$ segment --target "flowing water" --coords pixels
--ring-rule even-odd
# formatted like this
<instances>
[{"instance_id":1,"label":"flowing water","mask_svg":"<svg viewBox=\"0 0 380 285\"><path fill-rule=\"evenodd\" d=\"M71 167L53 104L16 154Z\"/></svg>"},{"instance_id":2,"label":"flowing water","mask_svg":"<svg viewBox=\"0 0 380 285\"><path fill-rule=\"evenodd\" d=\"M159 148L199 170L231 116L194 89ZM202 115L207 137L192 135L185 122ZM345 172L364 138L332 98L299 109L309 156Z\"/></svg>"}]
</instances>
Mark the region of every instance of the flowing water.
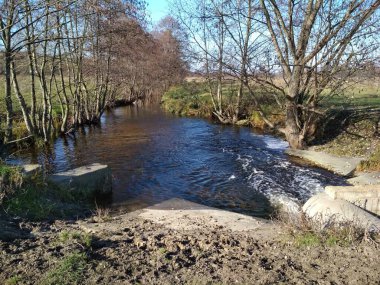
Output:
<instances>
[{"instance_id":1,"label":"flowing water","mask_svg":"<svg viewBox=\"0 0 380 285\"><path fill-rule=\"evenodd\" d=\"M266 218L272 211L272 202L281 202L291 205L303 202L312 195L323 190L325 184L335 185L345 183L342 178L324 170L292 160L284 153L288 143L272 136L257 134L249 128L218 125L202 119L175 117L164 113L158 108L123 107L110 111L103 116L101 126L84 128L77 133L75 138L58 139L48 153L22 153L12 158L25 162L42 163L52 172L63 171L95 162L110 165L114 177L113 194L109 201L112 207L127 210L131 210L143 207L175 197L181 198L211 206Z\"/></svg>"}]
</instances>

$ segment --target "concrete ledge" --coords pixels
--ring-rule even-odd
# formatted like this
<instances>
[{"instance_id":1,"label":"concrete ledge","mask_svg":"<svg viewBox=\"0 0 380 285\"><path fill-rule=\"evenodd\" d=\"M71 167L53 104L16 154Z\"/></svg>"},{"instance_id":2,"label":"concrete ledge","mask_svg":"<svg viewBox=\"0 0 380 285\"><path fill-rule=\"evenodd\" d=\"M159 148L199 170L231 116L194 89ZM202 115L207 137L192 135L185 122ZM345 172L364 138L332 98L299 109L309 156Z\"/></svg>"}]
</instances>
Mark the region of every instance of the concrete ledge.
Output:
<instances>
[{"instance_id":1,"label":"concrete ledge","mask_svg":"<svg viewBox=\"0 0 380 285\"><path fill-rule=\"evenodd\" d=\"M351 184L354 185L373 185L380 184L380 173L378 172L374 172L366 173L358 172L360 173L355 173L356 177L348 179L347 181Z\"/></svg>"},{"instance_id":2,"label":"concrete ledge","mask_svg":"<svg viewBox=\"0 0 380 285\"><path fill-rule=\"evenodd\" d=\"M49 179L52 182L57 184L62 187L66 187L72 189L83 191L89 194L108 194L112 192L112 179L111 172L108 166L96 163L89 165L64 172L58 173L50 176Z\"/></svg>"},{"instance_id":3,"label":"concrete ledge","mask_svg":"<svg viewBox=\"0 0 380 285\"><path fill-rule=\"evenodd\" d=\"M344 200L340 199L335 199L331 198L328 194L324 193L319 193L308 200L303 207L303 211L304 211L306 215L314 220L318 223L321 223L321 226L327 226L334 223L352 223L357 226L363 228L368 229L372 231L380 231L380 219L370 214L364 210Z\"/></svg>"},{"instance_id":4,"label":"concrete ledge","mask_svg":"<svg viewBox=\"0 0 380 285\"><path fill-rule=\"evenodd\" d=\"M300 157L300 158L308 160L314 163L319 166L327 169L341 175L346 176L353 174L358 164L363 160L362 158L348 157L339 157L331 155L326 153L309 150L301 150L289 149L285 152L292 156Z\"/></svg>"},{"instance_id":5,"label":"concrete ledge","mask_svg":"<svg viewBox=\"0 0 380 285\"><path fill-rule=\"evenodd\" d=\"M342 199L350 202L361 208L380 216L380 185L358 185L356 186L327 186L324 191L333 199Z\"/></svg>"}]
</instances>

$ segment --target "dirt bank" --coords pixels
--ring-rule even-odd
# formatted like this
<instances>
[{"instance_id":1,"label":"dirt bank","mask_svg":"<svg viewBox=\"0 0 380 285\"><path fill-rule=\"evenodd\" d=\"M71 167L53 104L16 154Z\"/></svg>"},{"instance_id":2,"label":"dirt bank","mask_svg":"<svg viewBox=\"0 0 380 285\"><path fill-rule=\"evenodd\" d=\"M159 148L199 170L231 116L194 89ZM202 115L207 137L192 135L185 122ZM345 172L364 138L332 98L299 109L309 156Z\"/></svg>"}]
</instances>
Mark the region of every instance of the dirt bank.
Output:
<instances>
[{"instance_id":1,"label":"dirt bank","mask_svg":"<svg viewBox=\"0 0 380 285\"><path fill-rule=\"evenodd\" d=\"M32 232L34 239L19 239L12 242L0 241L0 284L198 284L379 284L380 276L379 261L380 249L372 243L342 246L335 245L331 246L309 243L300 244L288 236L284 227L274 222L267 230L267 235L258 234L257 230L235 231L216 225L204 224L190 230L174 229L144 218L139 213L113 217L97 217L82 221L56 221L52 223L21 223L22 228ZM89 233L96 225L100 228L113 230L100 230Z\"/></svg>"}]
</instances>

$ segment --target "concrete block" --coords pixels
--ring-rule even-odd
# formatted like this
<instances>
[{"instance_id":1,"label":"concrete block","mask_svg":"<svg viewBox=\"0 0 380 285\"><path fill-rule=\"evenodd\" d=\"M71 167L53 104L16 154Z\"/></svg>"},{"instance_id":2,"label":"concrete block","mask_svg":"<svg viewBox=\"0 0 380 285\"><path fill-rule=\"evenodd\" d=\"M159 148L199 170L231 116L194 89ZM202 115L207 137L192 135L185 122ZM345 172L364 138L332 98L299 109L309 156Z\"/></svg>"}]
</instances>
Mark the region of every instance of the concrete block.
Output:
<instances>
[{"instance_id":1,"label":"concrete block","mask_svg":"<svg viewBox=\"0 0 380 285\"><path fill-rule=\"evenodd\" d=\"M95 164L88 165L64 172L58 173L51 176L49 178L50 181L57 184L62 187L79 190L84 192L88 194L108 194L112 192L112 179L111 172L110 168L106 165L102 165L97 163L93 163Z\"/></svg>"},{"instance_id":2,"label":"concrete block","mask_svg":"<svg viewBox=\"0 0 380 285\"><path fill-rule=\"evenodd\" d=\"M346 176L353 174L358 164L363 160L362 158L348 157L339 157L328 154L323 152L319 152L310 150L304 150L288 149L286 152L287 154L305 159L310 161L321 167L329 170L341 175Z\"/></svg>"},{"instance_id":3,"label":"concrete block","mask_svg":"<svg viewBox=\"0 0 380 285\"><path fill-rule=\"evenodd\" d=\"M22 166L22 170L24 174L28 176L36 174L42 171L42 166L38 164L25 164L23 165Z\"/></svg>"},{"instance_id":4,"label":"concrete block","mask_svg":"<svg viewBox=\"0 0 380 285\"><path fill-rule=\"evenodd\" d=\"M324 191L333 199L342 199L352 203L368 211L377 215L380 215L380 185L358 185L354 186L327 186Z\"/></svg>"},{"instance_id":5,"label":"concrete block","mask_svg":"<svg viewBox=\"0 0 380 285\"><path fill-rule=\"evenodd\" d=\"M311 218L315 220L316 222L320 222L322 226L327 226L332 223L354 223L356 226L374 231L380 231L380 219L374 216L362 209L358 207L347 201L340 199L335 199L331 198L328 194L324 193L320 193L310 198L302 208L306 215Z\"/></svg>"}]
</instances>

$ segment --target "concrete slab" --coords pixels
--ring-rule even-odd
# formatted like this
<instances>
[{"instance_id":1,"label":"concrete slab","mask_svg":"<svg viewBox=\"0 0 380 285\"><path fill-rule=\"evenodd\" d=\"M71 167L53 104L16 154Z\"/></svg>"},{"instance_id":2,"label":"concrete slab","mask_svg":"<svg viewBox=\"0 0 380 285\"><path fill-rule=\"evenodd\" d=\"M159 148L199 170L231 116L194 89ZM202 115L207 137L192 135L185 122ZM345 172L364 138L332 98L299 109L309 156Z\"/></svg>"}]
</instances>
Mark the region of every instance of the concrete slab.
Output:
<instances>
[{"instance_id":1,"label":"concrete slab","mask_svg":"<svg viewBox=\"0 0 380 285\"><path fill-rule=\"evenodd\" d=\"M355 170L357 166L364 158L350 157L339 157L331 155L326 153L309 150L301 150L289 149L285 151L287 154L305 159L312 162L321 167L327 169L336 173L344 176L348 176L352 175Z\"/></svg>"},{"instance_id":2,"label":"concrete slab","mask_svg":"<svg viewBox=\"0 0 380 285\"><path fill-rule=\"evenodd\" d=\"M327 186L324 191L333 199L342 199L352 203L359 207L377 215L380 215L380 185L358 185L354 186Z\"/></svg>"},{"instance_id":3,"label":"concrete slab","mask_svg":"<svg viewBox=\"0 0 380 285\"><path fill-rule=\"evenodd\" d=\"M42 171L42 166L38 164L25 164L23 165L22 166L22 170L24 174L28 176L31 175L37 174L38 172Z\"/></svg>"},{"instance_id":4,"label":"concrete slab","mask_svg":"<svg viewBox=\"0 0 380 285\"><path fill-rule=\"evenodd\" d=\"M379 184L380 186L380 173L378 172L372 172L368 173L360 172L359 173L355 173L356 177L348 179L347 181L351 184L354 185L374 185Z\"/></svg>"},{"instance_id":5,"label":"concrete slab","mask_svg":"<svg viewBox=\"0 0 380 285\"><path fill-rule=\"evenodd\" d=\"M362 209L342 199L334 199L325 193L319 193L308 200L303 207L303 210L307 216L319 223L323 226L327 226L332 223L352 223L356 226L374 231L380 231L380 219L374 216Z\"/></svg>"},{"instance_id":6,"label":"concrete slab","mask_svg":"<svg viewBox=\"0 0 380 285\"><path fill-rule=\"evenodd\" d=\"M222 228L233 231L253 231L266 226L270 223L262 219L255 218L241 214L218 209L175 198L147 208L143 210L139 217L161 224L169 228L179 230L193 230L206 227L215 227Z\"/></svg>"},{"instance_id":7,"label":"concrete slab","mask_svg":"<svg viewBox=\"0 0 380 285\"><path fill-rule=\"evenodd\" d=\"M187 231L202 230L211 231L215 230L239 232L243 232L261 239L272 237L278 235L279 228L274 226L271 221L261 219L210 207L180 199L174 198L147 208L117 216L103 223L78 223L81 229L87 232L97 234L107 234L116 235L126 228L130 227L131 220L139 219L143 225L147 221L161 225L167 230L174 230Z\"/></svg>"},{"instance_id":8,"label":"concrete slab","mask_svg":"<svg viewBox=\"0 0 380 285\"><path fill-rule=\"evenodd\" d=\"M88 165L64 172L58 173L50 176L49 179L52 182L57 184L62 187L65 187L82 191L93 194L107 194L112 192L112 180L111 171L107 165L102 165L97 163L93 163L95 164Z\"/></svg>"}]
</instances>

